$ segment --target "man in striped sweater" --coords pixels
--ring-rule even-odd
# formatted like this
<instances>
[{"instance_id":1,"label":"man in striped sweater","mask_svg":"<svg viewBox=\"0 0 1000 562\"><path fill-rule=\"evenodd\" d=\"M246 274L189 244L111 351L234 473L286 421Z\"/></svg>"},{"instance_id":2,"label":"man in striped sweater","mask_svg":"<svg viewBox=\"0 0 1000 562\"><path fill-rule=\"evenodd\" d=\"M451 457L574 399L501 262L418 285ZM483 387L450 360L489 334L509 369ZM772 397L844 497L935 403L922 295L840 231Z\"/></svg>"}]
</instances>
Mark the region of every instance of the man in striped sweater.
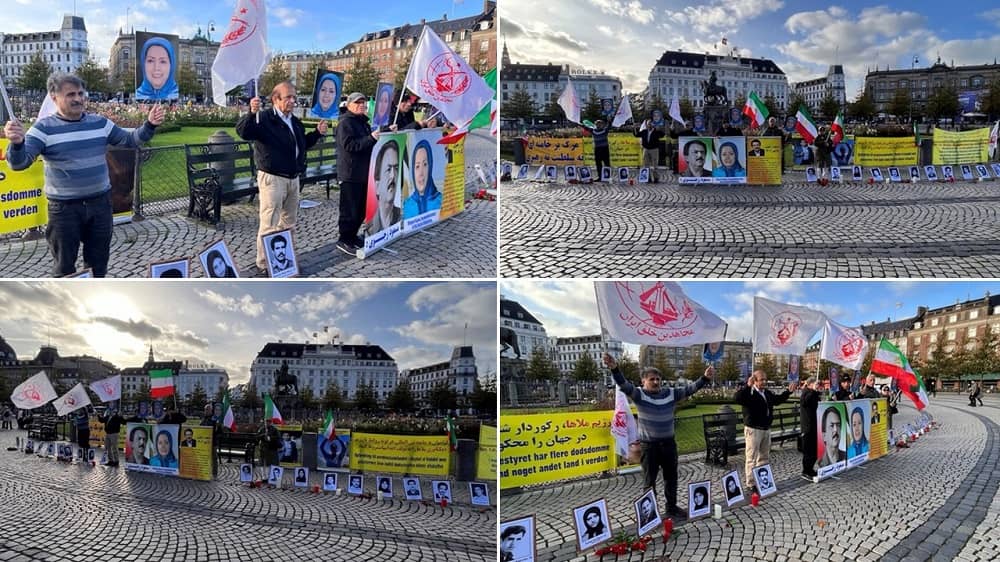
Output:
<instances>
[{"instance_id":1,"label":"man in striped sweater","mask_svg":"<svg viewBox=\"0 0 1000 562\"><path fill-rule=\"evenodd\" d=\"M53 272L58 278L75 272L79 246L83 245L84 268L92 268L94 277L104 277L107 273L113 224L110 181L106 158L107 146L112 145L136 147L152 138L155 127L162 123L164 115L163 107L155 104L149 113L147 123L131 131L119 127L102 115L84 113L86 98L83 80L71 74L55 73L48 78L47 89L58 110L56 114L38 119L25 134L22 124L15 120L8 121L3 130L10 143L5 157L13 170L27 169L39 155L45 160L45 191L48 202L48 221L46 237L55 262Z\"/></svg>"},{"instance_id":2,"label":"man in striped sweater","mask_svg":"<svg viewBox=\"0 0 1000 562\"><path fill-rule=\"evenodd\" d=\"M676 405L709 383L715 371L710 365L702 377L692 384L673 388L662 388L662 376L658 369L647 366L641 373L642 387L636 387L624 377L615 359L605 352L603 359L617 385L631 400L637 409L639 438L641 446L641 464L643 471L645 488L655 488L658 472L662 470L664 476L667 513L676 518L685 518L686 511L677 506L677 475L678 455L674 432L674 413Z\"/></svg>"}]
</instances>

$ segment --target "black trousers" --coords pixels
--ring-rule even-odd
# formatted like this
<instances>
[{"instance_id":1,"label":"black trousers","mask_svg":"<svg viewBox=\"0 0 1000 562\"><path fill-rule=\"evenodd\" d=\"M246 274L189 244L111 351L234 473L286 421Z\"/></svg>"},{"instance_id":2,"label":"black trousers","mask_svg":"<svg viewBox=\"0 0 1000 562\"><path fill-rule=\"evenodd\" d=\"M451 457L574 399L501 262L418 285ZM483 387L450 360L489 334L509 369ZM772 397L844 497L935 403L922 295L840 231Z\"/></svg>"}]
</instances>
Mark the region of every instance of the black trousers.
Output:
<instances>
[{"instance_id":1,"label":"black trousers","mask_svg":"<svg viewBox=\"0 0 1000 562\"><path fill-rule=\"evenodd\" d=\"M363 182L354 182L342 181L340 185L339 214L338 226L339 230L339 241L361 246L361 242L357 235L359 229L364 220L365 209L367 194L367 185Z\"/></svg>"},{"instance_id":2,"label":"black trousers","mask_svg":"<svg viewBox=\"0 0 1000 562\"><path fill-rule=\"evenodd\" d=\"M802 451L803 455L802 464L802 473L813 473L817 459L817 444L815 427L812 430L803 432L801 437L802 441Z\"/></svg>"},{"instance_id":3,"label":"black trousers","mask_svg":"<svg viewBox=\"0 0 1000 562\"><path fill-rule=\"evenodd\" d=\"M610 147L595 147L594 152L598 175L600 179L602 171L604 166L610 167Z\"/></svg>"},{"instance_id":4,"label":"black trousers","mask_svg":"<svg viewBox=\"0 0 1000 562\"><path fill-rule=\"evenodd\" d=\"M655 485L658 474L662 470L665 486L665 493L667 509L677 505L678 457L676 442L674 438L670 438L661 440L641 443L641 464L643 471L645 488L653 488L655 494Z\"/></svg>"}]
</instances>

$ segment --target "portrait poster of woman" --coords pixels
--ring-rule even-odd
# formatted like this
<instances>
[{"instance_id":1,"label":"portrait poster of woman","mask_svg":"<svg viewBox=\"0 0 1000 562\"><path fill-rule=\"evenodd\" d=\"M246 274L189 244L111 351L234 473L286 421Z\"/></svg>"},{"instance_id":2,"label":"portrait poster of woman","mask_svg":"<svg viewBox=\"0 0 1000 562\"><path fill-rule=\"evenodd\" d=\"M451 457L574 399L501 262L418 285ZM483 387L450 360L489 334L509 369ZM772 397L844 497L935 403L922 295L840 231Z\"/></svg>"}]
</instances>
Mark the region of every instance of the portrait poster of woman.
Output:
<instances>
[{"instance_id":1,"label":"portrait poster of woman","mask_svg":"<svg viewBox=\"0 0 1000 562\"><path fill-rule=\"evenodd\" d=\"M149 464L158 474L166 474L177 475L179 470L179 443L178 439L179 425L169 424L162 425L158 424L153 426L151 435L152 453L149 457Z\"/></svg>"},{"instance_id":2,"label":"portrait poster of woman","mask_svg":"<svg viewBox=\"0 0 1000 562\"><path fill-rule=\"evenodd\" d=\"M177 56L179 52L179 40L177 35L141 32L137 31L136 35L135 99L139 101L162 101L179 99L179 89L176 80L176 71L178 63Z\"/></svg>"},{"instance_id":3,"label":"portrait poster of woman","mask_svg":"<svg viewBox=\"0 0 1000 562\"><path fill-rule=\"evenodd\" d=\"M419 228L437 222L439 211L442 205L446 160L445 146L436 142L440 137L440 131L426 130L410 134L404 173L403 206L404 229Z\"/></svg>"},{"instance_id":4,"label":"portrait poster of woman","mask_svg":"<svg viewBox=\"0 0 1000 562\"><path fill-rule=\"evenodd\" d=\"M689 483L689 495L688 518L692 519L709 514L711 509L711 481L701 481L703 482Z\"/></svg>"},{"instance_id":5,"label":"portrait poster of woman","mask_svg":"<svg viewBox=\"0 0 1000 562\"><path fill-rule=\"evenodd\" d=\"M336 119L339 115L339 107L342 91L343 77L342 73L325 70L319 70L316 76L311 105L307 116L325 119Z\"/></svg>"},{"instance_id":6,"label":"portrait poster of woman","mask_svg":"<svg viewBox=\"0 0 1000 562\"><path fill-rule=\"evenodd\" d=\"M394 93L394 86L390 83L379 83L376 90L374 109L371 124L373 129L389 125L392 115L392 105Z\"/></svg>"},{"instance_id":7,"label":"portrait poster of woman","mask_svg":"<svg viewBox=\"0 0 1000 562\"><path fill-rule=\"evenodd\" d=\"M215 242L200 253L199 258L202 268L208 278L238 278L239 274L232 257L224 240L220 239Z\"/></svg>"},{"instance_id":8,"label":"portrait poster of woman","mask_svg":"<svg viewBox=\"0 0 1000 562\"><path fill-rule=\"evenodd\" d=\"M604 498L576 508L573 511L578 546L578 550L583 551L610 539L612 535L607 509L606 501Z\"/></svg>"}]
</instances>

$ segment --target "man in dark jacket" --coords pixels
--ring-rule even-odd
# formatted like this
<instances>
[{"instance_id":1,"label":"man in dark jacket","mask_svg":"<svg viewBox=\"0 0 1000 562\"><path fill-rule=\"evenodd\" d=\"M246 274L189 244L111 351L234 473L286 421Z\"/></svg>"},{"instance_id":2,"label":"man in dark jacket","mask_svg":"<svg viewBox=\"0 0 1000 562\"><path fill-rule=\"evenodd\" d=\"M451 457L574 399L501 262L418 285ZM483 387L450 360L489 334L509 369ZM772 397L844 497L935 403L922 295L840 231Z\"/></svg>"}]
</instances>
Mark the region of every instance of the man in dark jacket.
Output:
<instances>
[{"instance_id":1,"label":"man in dark jacket","mask_svg":"<svg viewBox=\"0 0 1000 562\"><path fill-rule=\"evenodd\" d=\"M379 136L379 131L372 131L367 114L367 99L364 94L356 92L349 95L347 105L347 113L341 117L336 130L336 147L338 158L337 172L340 183L339 222L339 239L336 246L340 251L353 256L363 247L363 241L358 237L358 232L364 220L367 191L367 177L372 152Z\"/></svg>"},{"instance_id":2,"label":"man in dark jacket","mask_svg":"<svg viewBox=\"0 0 1000 562\"><path fill-rule=\"evenodd\" d=\"M832 159L831 157L834 146L829 130L826 126L820 126L817 137L814 139L813 144L816 150L816 161L820 177L826 177L827 173L832 165Z\"/></svg>"},{"instance_id":3,"label":"man in dark jacket","mask_svg":"<svg viewBox=\"0 0 1000 562\"><path fill-rule=\"evenodd\" d=\"M236 126L237 133L245 140L254 141L254 160L258 170L257 179L259 194L259 226L257 239L256 266L262 270L267 270L267 260L262 237L277 230L294 229L299 202L299 177L306 169L306 153L327 131L327 121L321 120L314 131L308 134L300 120L292 114L296 98L294 85L286 81L276 85L271 93L273 111L260 112L262 99L254 97L250 103L250 113L241 117Z\"/></svg>"},{"instance_id":4,"label":"man in dark jacket","mask_svg":"<svg viewBox=\"0 0 1000 562\"><path fill-rule=\"evenodd\" d=\"M768 117L767 126L762 132L760 136L767 137L778 137L782 139L781 157L782 159L782 171L784 171L785 163L785 153L783 145L790 140L790 135L786 135L784 131L777 126L775 117Z\"/></svg>"},{"instance_id":5,"label":"man in dark jacket","mask_svg":"<svg viewBox=\"0 0 1000 562\"><path fill-rule=\"evenodd\" d=\"M397 108L393 110L395 117L394 124L390 126L390 130L395 131L411 129L417 130L433 125L433 119L427 119L423 121L416 121L414 113L414 106L418 99L416 95L407 95L402 98Z\"/></svg>"},{"instance_id":6,"label":"man in dark jacket","mask_svg":"<svg viewBox=\"0 0 1000 562\"><path fill-rule=\"evenodd\" d=\"M646 119L640 128L634 130L634 136L641 138L642 154L642 167L650 169L651 173L650 179L652 183L658 183L658 168L659 152L661 141L665 136L663 131L653 126L651 119Z\"/></svg>"},{"instance_id":7,"label":"man in dark jacket","mask_svg":"<svg viewBox=\"0 0 1000 562\"><path fill-rule=\"evenodd\" d=\"M750 377L746 386L737 391L733 401L743 407L744 427L746 447L745 477L749 488L758 493L753 475L755 468L769 463L769 454L771 442L770 429L773 418L773 408L786 401L797 386L796 382L790 383L787 391L776 395L766 388L767 374L757 369Z\"/></svg>"},{"instance_id":8,"label":"man in dark jacket","mask_svg":"<svg viewBox=\"0 0 1000 562\"><path fill-rule=\"evenodd\" d=\"M834 394L833 399L837 401L848 401L852 399L850 388L851 378L843 374L839 379L839 389Z\"/></svg>"},{"instance_id":9,"label":"man in dark jacket","mask_svg":"<svg viewBox=\"0 0 1000 562\"><path fill-rule=\"evenodd\" d=\"M696 137L700 135L693 130L689 121L685 121L683 129L678 130L677 125L677 121L671 121L670 137L676 141L682 137ZM671 157L671 168L674 174L678 174L680 153L679 142L673 142L673 151Z\"/></svg>"},{"instance_id":10,"label":"man in dark jacket","mask_svg":"<svg viewBox=\"0 0 1000 562\"><path fill-rule=\"evenodd\" d=\"M802 463L802 477L809 480L816 476L815 465L817 458L817 443L816 420L818 405L821 397L817 389L818 379L814 376L806 380L805 387L800 397L800 417L802 452L803 456Z\"/></svg>"},{"instance_id":11,"label":"man in dark jacket","mask_svg":"<svg viewBox=\"0 0 1000 562\"><path fill-rule=\"evenodd\" d=\"M608 138L609 130L604 120L597 120L593 127L584 126L591 134L593 138L594 148L594 155L598 173L598 177L602 177L602 172L604 167L610 167L610 150Z\"/></svg>"},{"instance_id":12,"label":"man in dark jacket","mask_svg":"<svg viewBox=\"0 0 1000 562\"><path fill-rule=\"evenodd\" d=\"M105 415L98 418L101 423L104 423L105 435L104 444L107 461L107 466L119 466L119 460L118 451L119 435L122 425L127 421L114 409L109 409Z\"/></svg>"}]
</instances>

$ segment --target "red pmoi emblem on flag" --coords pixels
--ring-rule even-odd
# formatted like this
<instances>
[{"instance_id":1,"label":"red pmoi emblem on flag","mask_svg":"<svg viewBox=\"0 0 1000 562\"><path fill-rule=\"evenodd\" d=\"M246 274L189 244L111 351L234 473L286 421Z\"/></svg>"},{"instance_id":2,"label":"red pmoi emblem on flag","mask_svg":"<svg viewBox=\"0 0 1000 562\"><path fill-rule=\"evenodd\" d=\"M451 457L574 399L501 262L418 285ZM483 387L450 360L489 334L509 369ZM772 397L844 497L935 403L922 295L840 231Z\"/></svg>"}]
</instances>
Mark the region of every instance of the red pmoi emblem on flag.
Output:
<instances>
[{"instance_id":1,"label":"red pmoi emblem on flag","mask_svg":"<svg viewBox=\"0 0 1000 562\"><path fill-rule=\"evenodd\" d=\"M20 393L23 398L32 402L37 402L41 400L41 394L37 388L34 384L30 384Z\"/></svg>"},{"instance_id":2,"label":"red pmoi emblem on flag","mask_svg":"<svg viewBox=\"0 0 1000 562\"><path fill-rule=\"evenodd\" d=\"M237 45L248 39L256 32L257 28L256 17L254 19L253 28L249 22L235 15L231 17L229 26L220 46L222 48ZM258 0L249 0L253 6L255 11L259 11ZM245 16L248 10L243 7L239 12L239 16Z\"/></svg>"},{"instance_id":3,"label":"red pmoi emblem on flag","mask_svg":"<svg viewBox=\"0 0 1000 562\"><path fill-rule=\"evenodd\" d=\"M802 319L795 313L788 311L784 311L772 317L771 326L771 345L786 346L796 337Z\"/></svg>"},{"instance_id":4,"label":"red pmoi emblem on flag","mask_svg":"<svg viewBox=\"0 0 1000 562\"><path fill-rule=\"evenodd\" d=\"M105 383L102 385L106 395L113 395L115 389L113 385L109 383Z\"/></svg>"},{"instance_id":5,"label":"red pmoi emblem on flag","mask_svg":"<svg viewBox=\"0 0 1000 562\"><path fill-rule=\"evenodd\" d=\"M856 330L847 330L838 336L835 350L839 359L849 362L855 361L865 345L865 338Z\"/></svg>"},{"instance_id":6,"label":"red pmoi emblem on flag","mask_svg":"<svg viewBox=\"0 0 1000 562\"><path fill-rule=\"evenodd\" d=\"M658 336L662 339L670 339L669 332L688 328L698 320L698 315L687 299L682 295L672 294L664 283L618 282L616 288L622 304L640 325L635 326L638 333Z\"/></svg>"},{"instance_id":7,"label":"red pmoi emblem on flag","mask_svg":"<svg viewBox=\"0 0 1000 562\"><path fill-rule=\"evenodd\" d=\"M432 59L425 72L425 79L420 82L422 87L435 101L450 102L468 90L471 84L471 80L454 53L443 53Z\"/></svg>"},{"instance_id":8,"label":"red pmoi emblem on flag","mask_svg":"<svg viewBox=\"0 0 1000 562\"><path fill-rule=\"evenodd\" d=\"M64 404L68 406L74 406L77 402L75 398L71 395L67 396L64 400Z\"/></svg>"},{"instance_id":9,"label":"red pmoi emblem on flag","mask_svg":"<svg viewBox=\"0 0 1000 562\"><path fill-rule=\"evenodd\" d=\"M615 412L613 423L613 427L622 429L627 428L627 424L624 411Z\"/></svg>"}]
</instances>

